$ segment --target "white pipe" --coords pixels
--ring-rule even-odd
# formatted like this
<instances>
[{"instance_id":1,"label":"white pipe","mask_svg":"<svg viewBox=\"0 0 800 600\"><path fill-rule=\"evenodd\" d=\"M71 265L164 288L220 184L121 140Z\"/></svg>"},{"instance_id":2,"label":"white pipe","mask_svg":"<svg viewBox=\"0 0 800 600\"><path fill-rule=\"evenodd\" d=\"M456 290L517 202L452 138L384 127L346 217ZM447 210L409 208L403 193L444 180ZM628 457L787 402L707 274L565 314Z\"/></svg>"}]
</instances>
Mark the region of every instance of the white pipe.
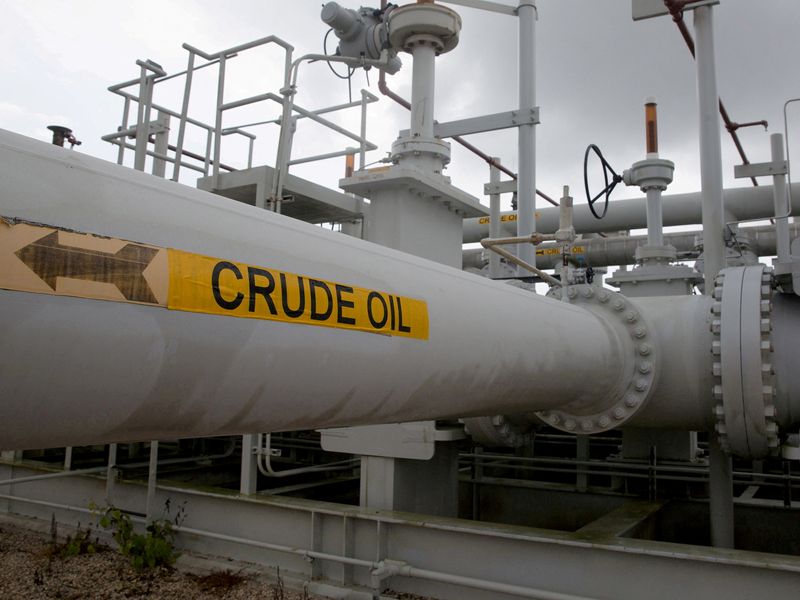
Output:
<instances>
[{"instance_id":1,"label":"white pipe","mask_svg":"<svg viewBox=\"0 0 800 600\"><path fill-rule=\"evenodd\" d=\"M501 199L500 194L490 194L490 213L489 238L496 239L501 237L500 228L500 203ZM495 252L489 252L489 274L490 278L495 279L499 277L501 273L501 266L500 255ZM495 185L499 183L501 178L500 170L494 165L490 165L490 184ZM500 161L500 157L492 157L497 165Z\"/></svg>"},{"instance_id":2,"label":"white pipe","mask_svg":"<svg viewBox=\"0 0 800 600\"><path fill-rule=\"evenodd\" d=\"M587 310L464 273L457 270L140 173L7 132L0 132L0 176L6 186L0 202L0 215L196 253L426 301L429 326L427 341L328 327L192 313L151 306L0 290L0 447L19 449L192 436L235 435L245 431L276 431L546 410L571 402L600 398L616 389L622 376L621 348L602 320ZM486 361L486 341L491 340L493 361ZM561 377L568 365L570 378Z\"/></svg>"},{"instance_id":3,"label":"white pipe","mask_svg":"<svg viewBox=\"0 0 800 600\"><path fill-rule=\"evenodd\" d=\"M148 472L147 492L146 497L146 521L149 523L153 521L154 508L157 480L158 458L158 452L159 442L156 440L151 440L150 445Z\"/></svg>"},{"instance_id":4,"label":"white pipe","mask_svg":"<svg viewBox=\"0 0 800 600\"><path fill-rule=\"evenodd\" d=\"M463 576L450 574L419 568L404 564L399 566L389 565L388 570L394 574L414 578L419 578L483 590L491 592L541 600L590 600L588 597L549 591Z\"/></svg>"},{"instance_id":5,"label":"white pipe","mask_svg":"<svg viewBox=\"0 0 800 600\"><path fill-rule=\"evenodd\" d=\"M361 460L357 458L302 467L286 469L277 471L273 469L271 461L271 433L263 434L257 434L257 451L258 459L257 464L259 472L266 477L274 477L278 478L291 476L308 473L342 470L355 467Z\"/></svg>"},{"instance_id":6,"label":"white pipe","mask_svg":"<svg viewBox=\"0 0 800 600\"><path fill-rule=\"evenodd\" d=\"M535 218L536 204L535 190L536 186L536 151L535 124L525 124L518 127L518 168L517 191L519 218L518 216L516 236L528 236L537 230ZM518 7L519 31L519 111L526 111L535 107L535 30L537 10L534 0L522 0ZM522 244L517 247L516 256L525 263L536 266L536 258L535 249L530 244ZM518 272L519 276L526 277L530 274L520 266Z\"/></svg>"},{"instance_id":7,"label":"white pipe","mask_svg":"<svg viewBox=\"0 0 800 600\"><path fill-rule=\"evenodd\" d=\"M574 204L573 223L577 233L615 232L634 229L643 229L647 227L646 198L612 200L607 215L600 221L593 217L585 203ZM745 220L768 219L774 216L774 198L772 186L732 188L724 190L724 204L735 220ZM662 224L667 227L699 224L702 219L702 192L662 195ZM484 217L464 219L464 243L476 243L489 235L489 220ZM544 233L557 231L559 221L559 208L547 206L536 210L536 230ZM516 212L502 212L501 236L516 236ZM793 201L791 214L800 215L800 183L794 183L791 188Z\"/></svg>"},{"instance_id":8,"label":"white pipe","mask_svg":"<svg viewBox=\"0 0 800 600\"><path fill-rule=\"evenodd\" d=\"M705 295L714 294L714 281L720 270L725 267L724 229L725 224L722 183L721 149L716 72L712 10L710 6L702 6L695 9L694 14L699 120L701 183L703 194L702 207ZM732 548L734 543L733 500L731 460L720 448L716 437L712 435L710 442L710 500L711 540L715 547Z\"/></svg>"},{"instance_id":9,"label":"white pipe","mask_svg":"<svg viewBox=\"0 0 800 600\"><path fill-rule=\"evenodd\" d=\"M594 267L635 264L635 249L647 243L647 236L615 236L613 237L584 239L575 241L576 248L575 257ZM769 224L764 226L740 227L737 233L737 240L748 247L756 256L764 257L776 255L776 239L775 228ZM665 243L674 246L684 261L696 258L700 251L696 249L700 231L695 231L668 233L663 236ZM560 246L552 243L544 243L536 247L547 254L537 256L540 269L550 269L561 263L561 255L551 253ZM463 251L462 268L483 268L486 263L484 248L471 248ZM800 224L791 224L788 229L792 237L800 237Z\"/></svg>"},{"instance_id":10,"label":"white pipe","mask_svg":"<svg viewBox=\"0 0 800 600\"><path fill-rule=\"evenodd\" d=\"M716 77L716 69L712 10L710 6L700 6L695 9L694 15L697 85L698 94L701 182L703 197L702 210L705 288L706 294L712 294L714 289L714 278L724 266L724 230L725 226L723 198L719 105Z\"/></svg>"},{"instance_id":11,"label":"white pipe","mask_svg":"<svg viewBox=\"0 0 800 600\"><path fill-rule=\"evenodd\" d=\"M663 246L663 241L662 205L661 200L662 191L654 187L647 188L646 197L647 218L648 246Z\"/></svg>"},{"instance_id":12,"label":"white pipe","mask_svg":"<svg viewBox=\"0 0 800 600\"><path fill-rule=\"evenodd\" d=\"M431 44L421 43L414 46L412 50L413 62L410 128L411 136L429 139L434 137L434 101L435 79L435 49Z\"/></svg>"},{"instance_id":13,"label":"white pipe","mask_svg":"<svg viewBox=\"0 0 800 600\"><path fill-rule=\"evenodd\" d=\"M773 188L776 239L778 262L791 262L790 237L789 228L786 174L775 174L773 178ZM784 148L783 135L779 133L770 135L771 147L771 157L773 165L784 163Z\"/></svg>"},{"instance_id":14,"label":"white pipe","mask_svg":"<svg viewBox=\"0 0 800 600\"><path fill-rule=\"evenodd\" d=\"M96 467L77 470L67 470L39 475L1 480L0 481L0 486L2 486L50 479L81 475L93 474L102 472L106 470L107 466L102 466L100 467Z\"/></svg>"},{"instance_id":15,"label":"white pipe","mask_svg":"<svg viewBox=\"0 0 800 600\"><path fill-rule=\"evenodd\" d=\"M108 459L106 467L106 475L105 498L107 505L113 505L113 495L116 480L118 447L117 443L109 443L109 450Z\"/></svg>"}]
</instances>

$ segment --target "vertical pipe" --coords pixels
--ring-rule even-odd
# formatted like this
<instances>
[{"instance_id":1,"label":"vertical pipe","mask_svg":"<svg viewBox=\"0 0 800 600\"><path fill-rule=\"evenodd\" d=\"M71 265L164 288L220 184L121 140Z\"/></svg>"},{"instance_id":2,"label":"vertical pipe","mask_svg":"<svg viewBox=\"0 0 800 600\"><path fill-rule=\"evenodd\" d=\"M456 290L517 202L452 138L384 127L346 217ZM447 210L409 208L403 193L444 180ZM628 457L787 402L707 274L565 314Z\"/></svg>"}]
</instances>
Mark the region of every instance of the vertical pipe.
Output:
<instances>
[{"instance_id":1,"label":"vertical pipe","mask_svg":"<svg viewBox=\"0 0 800 600\"><path fill-rule=\"evenodd\" d=\"M527 236L536 231L535 216L535 124L523 124L518 127L518 172L517 187L518 197L517 236ZM521 112L534 108L535 104L535 27L537 12L534 0L522 0L518 6L519 29L519 108ZM536 256L534 247L530 244L519 245L517 256L522 260L535 266ZM531 275L528 271L518 268L518 274L526 276Z\"/></svg>"},{"instance_id":2,"label":"vertical pipe","mask_svg":"<svg viewBox=\"0 0 800 600\"><path fill-rule=\"evenodd\" d=\"M153 513L155 499L158 461L158 446L159 444L157 440L152 440L150 444L149 466L148 473L148 484L146 502L146 522L149 523L154 520L154 511Z\"/></svg>"},{"instance_id":3,"label":"vertical pipe","mask_svg":"<svg viewBox=\"0 0 800 600\"><path fill-rule=\"evenodd\" d=\"M135 145L134 168L137 170L144 171L145 164L149 130L148 115L149 117L148 102L148 83L149 81L146 68L142 65L140 76L136 136Z\"/></svg>"},{"instance_id":4,"label":"vertical pipe","mask_svg":"<svg viewBox=\"0 0 800 600\"><path fill-rule=\"evenodd\" d=\"M494 193L490 195L490 211L489 236L494 239L499 238L501 234L500 229L501 222L500 205L501 198L499 193ZM493 279L499 278L501 264L500 259L500 255L493 251L489 251L489 276ZM490 163L490 185L496 185L500 183L500 169L496 166ZM500 157L492 157L496 164L500 164Z\"/></svg>"},{"instance_id":5,"label":"vertical pipe","mask_svg":"<svg viewBox=\"0 0 800 600\"><path fill-rule=\"evenodd\" d=\"M647 235L648 237L647 244L650 246L663 246L663 240L662 201L661 203L662 190L652 187L647 189L646 194Z\"/></svg>"},{"instance_id":6,"label":"vertical pipe","mask_svg":"<svg viewBox=\"0 0 800 600\"><path fill-rule=\"evenodd\" d=\"M179 179L179 175L183 153L183 148L188 114L189 102L193 77L195 54L191 49L189 53L186 75L179 127L175 153L175 159L172 180L177 182Z\"/></svg>"},{"instance_id":7,"label":"vertical pipe","mask_svg":"<svg viewBox=\"0 0 800 600\"><path fill-rule=\"evenodd\" d=\"M361 136L359 151L359 170L363 170L365 168L366 146L365 139L366 141L367 127L367 113L368 99L366 90L362 90L361 112L360 135Z\"/></svg>"},{"instance_id":8,"label":"vertical pipe","mask_svg":"<svg viewBox=\"0 0 800 600\"><path fill-rule=\"evenodd\" d=\"M435 82L435 50L433 46L425 43L421 43L413 47L412 51L413 61L411 110L411 121L410 125L411 137L434 138L434 104Z\"/></svg>"},{"instance_id":9,"label":"vertical pipe","mask_svg":"<svg viewBox=\"0 0 800 600\"><path fill-rule=\"evenodd\" d=\"M226 65L226 57L223 53L219 58L219 65L215 122L214 133L214 155L212 168L213 180L212 187L215 191L219 186L219 166L221 155L222 123L223 114L225 73Z\"/></svg>"},{"instance_id":10,"label":"vertical pipe","mask_svg":"<svg viewBox=\"0 0 800 600\"><path fill-rule=\"evenodd\" d=\"M710 454L709 458L710 472L710 500L711 542L714 547L727 548L734 548L734 517L732 463L731 459L721 448L715 435L709 435L709 442Z\"/></svg>"},{"instance_id":11,"label":"vertical pipe","mask_svg":"<svg viewBox=\"0 0 800 600\"><path fill-rule=\"evenodd\" d=\"M242 449L240 475L240 493L247 495L255 494L257 490L257 466L255 460L255 434L246 434L242 436Z\"/></svg>"},{"instance_id":12,"label":"vertical pipe","mask_svg":"<svg viewBox=\"0 0 800 600\"><path fill-rule=\"evenodd\" d=\"M573 199L569 194L569 185L563 186L562 194L559 205L559 231L569 231L573 226Z\"/></svg>"},{"instance_id":13,"label":"vertical pipe","mask_svg":"<svg viewBox=\"0 0 800 600\"><path fill-rule=\"evenodd\" d=\"M699 118L701 183L703 199L702 206L705 294L713 294L714 278L724 266L724 226L720 132L718 110L719 100L717 91L712 12L711 6L702 6L694 9L694 16Z\"/></svg>"},{"instance_id":14,"label":"vertical pipe","mask_svg":"<svg viewBox=\"0 0 800 600\"><path fill-rule=\"evenodd\" d=\"M72 469L72 464L73 450L72 446L65 447L65 455L63 469L68 471Z\"/></svg>"},{"instance_id":15,"label":"vertical pipe","mask_svg":"<svg viewBox=\"0 0 800 600\"><path fill-rule=\"evenodd\" d=\"M170 116L169 114L158 111L157 118L158 129L155 135L154 154L167 155L169 148L169 130ZM154 156L152 164L152 174L159 177L165 177L167 163L165 159Z\"/></svg>"},{"instance_id":16,"label":"vertical pipe","mask_svg":"<svg viewBox=\"0 0 800 600\"><path fill-rule=\"evenodd\" d=\"M705 295L713 294L715 277L724 266L724 215L721 162L721 147L718 111L719 101L717 90L712 11L711 6L701 6L694 9L695 42L699 115L701 177ZM712 545L719 547L733 547L733 501L731 460L720 448L715 437L711 435L710 446L710 508Z\"/></svg>"},{"instance_id":17,"label":"vertical pipe","mask_svg":"<svg viewBox=\"0 0 800 600\"><path fill-rule=\"evenodd\" d=\"M579 492L586 492L588 488L588 477L585 464L590 458L589 446L590 438L586 435L576 435L576 458L579 463L576 469L576 490Z\"/></svg>"},{"instance_id":18,"label":"vertical pipe","mask_svg":"<svg viewBox=\"0 0 800 600\"><path fill-rule=\"evenodd\" d=\"M773 190L775 217L777 257L779 262L787 262L791 261L790 250L790 240L788 216L789 210L787 198L786 174L775 174L773 178ZM782 164L784 160L784 150L783 135L779 133L770 135L771 147L771 158L773 165Z\"/></svg>"},{"instance_id":19,"label":"vertical pipe","mask_svg":"<svg viewBox=\"0 0 800 600\"><path fill-rule=\"evenodd\" d=\"M292 152L293 138L297 124L297 118L291 116L293 111L293 93L284 97L283 110L281 120L281 127L278 151L276 159L275 173L273 179L273 187L270 200L270 209L275 212L280 213L284 187L289 168L289 163Z\"/></svg>"},{"instance_id":20,"label":"vertical pipe","mask_svg":"<svg viewBox=\"0 0 800 600\"><path fill-rule=\"evenodd\" d=\"M126 95L123 110L122 123L119 131L127 130L128 126L131 100ZM119 144L117 162L118 165L123 165L125 148L125 137L119 140Z\"/></svg>"},{"instance_id":21,"label":"vertical pipe","mask_svg":"<svg viewBox=\"0 0 800 600\"><path fill-rule=\"evenodd\" d=\"M292 117L293 109L293 99L294 91L285 87L281 116L279 140L272 186L270 207L276 212L280 212L279 208L284 186L285 178L289 168L288 164L291 156L291 148L294 130L296 123Z\"/></svg>"},{"instance_id":22,"label":"vertical pipe","mask_svg":"<svg viewBox=\"0 0 800 600\"><path fill-rule=\"evenodd\" d=\"M213 130L209 128L207 131L207 136L205 153L205 157L203 171L205 176L208 176L210 167L213 137Z\"/></svg>"},{"instance_id":23,"label":"vertical pipe","mask_svg":"<svg viewBox=\"0 0 800 600\"><path fill-rule=\"evenodd\" d=\"M116 474L117 451L118 447L116 443L111 443L109 446L109 452L106 476L106 485L105 498L106 504L110 506L113 505L113 492Z\"/></svg>"}]
</instances>

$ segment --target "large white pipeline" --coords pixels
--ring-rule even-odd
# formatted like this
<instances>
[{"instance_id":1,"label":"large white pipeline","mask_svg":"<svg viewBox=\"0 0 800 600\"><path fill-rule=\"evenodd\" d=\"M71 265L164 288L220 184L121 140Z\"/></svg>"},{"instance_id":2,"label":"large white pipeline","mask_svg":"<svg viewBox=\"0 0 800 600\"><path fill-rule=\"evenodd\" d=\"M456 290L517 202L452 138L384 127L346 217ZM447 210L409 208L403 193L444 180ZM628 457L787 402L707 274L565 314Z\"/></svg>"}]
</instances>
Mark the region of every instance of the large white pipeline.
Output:
<instances>
[{"instance_id":1,"label":"large white pipeline","mask_svg":"<svg viewBox=\"0 0 800 600\"><path fill-rule=\"evenodd\" d=\"M1 216L190 252L425 301L430 329L426 340L329 327L194 313L145 305L5 290L0 293L0 448L17 449L107 442L313 428L541 410L609 395L623 380L622 342L591 312L219 197L7 132L0 132ZM17 248L6 248L2 260L15 260Z\"/></svg>"},{"instance_id":2,"label":"large white pipeline","mask_svg":"<svg viewBox=\"0 0 800 600\"><path fill-rule=\"evenodd\" d=\"M623 425L696 429L714 427L711 297L625 298L601 288L575 285L560 292L561 300L547 298L249 206L0 130L0 218L0 359L0 450L313 428L532 412L564 430L589 433ZM89 275L78 268L93 256L99 265L108 263L108 252L153 267L152 248L159 249L169 269L169 301L160 300L165 290L120 287L104 301L77 289L108 291L110 271ZM314 321L312 278L330 292L323 322L255 318L267 316L268 295L277 306L280 296L265 273L303 279ZM372 292L407 312L378 332L345 323L363 313L358 289ZM781 373L791 369L791 358L776 362L778 424L789 425L800 413L794 378ZM183 256L191 264L211 264L219 277L198 285L191 269L177 269ZM189 286L217 309L209 312L172 291ZM410 316L409 302L415 302L416 325L427 319L426 330L401 335L403 319ZM796 356L797 335L775 340L782 356ZM76 261L51 260L38 263L33 259L59 250ZM17 283L19 279L41 278L30 290ZM114 239L87 238L76 231Z\"/></svg>"}]
</instances>

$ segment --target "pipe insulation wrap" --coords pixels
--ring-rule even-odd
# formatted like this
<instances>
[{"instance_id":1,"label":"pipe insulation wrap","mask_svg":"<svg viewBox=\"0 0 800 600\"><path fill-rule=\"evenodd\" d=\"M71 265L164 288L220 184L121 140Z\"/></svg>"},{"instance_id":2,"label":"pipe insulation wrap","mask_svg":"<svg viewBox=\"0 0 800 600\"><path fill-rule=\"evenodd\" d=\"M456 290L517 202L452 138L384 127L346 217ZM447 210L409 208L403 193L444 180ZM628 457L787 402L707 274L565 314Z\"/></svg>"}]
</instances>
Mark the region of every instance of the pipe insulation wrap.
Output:
<instances>
[{"instance_id":1,"label":"pipe insulation wrap","mask_svg":"<svg viewBox=\"0 0 800 600\"><path fill-rule=\"evenodd\" d=\"M590 403L614 391L620 380L621 351L602 321L589 311L239 203L0 130L0 177L5 183L0 215L284 271L426 301L429 321L428 340L301 324L194 313L145 305L3 290L0 296L0 449L17 449L368 424L548 410L570 403Z\"/></svg>"}]
</instances>

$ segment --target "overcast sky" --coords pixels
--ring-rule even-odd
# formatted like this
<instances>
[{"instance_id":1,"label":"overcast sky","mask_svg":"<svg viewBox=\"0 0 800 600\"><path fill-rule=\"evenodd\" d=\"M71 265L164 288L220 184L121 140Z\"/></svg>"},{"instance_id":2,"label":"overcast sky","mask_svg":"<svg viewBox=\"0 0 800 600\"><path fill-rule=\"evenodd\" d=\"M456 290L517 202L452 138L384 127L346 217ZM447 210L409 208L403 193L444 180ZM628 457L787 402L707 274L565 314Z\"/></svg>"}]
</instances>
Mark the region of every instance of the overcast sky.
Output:
<instances>
[{"instance_id":1,"label":"overcast sky","mask_svg":"<svg viewBox=\"0 0 800 600\"><path fill-rule=\"evenodd\" d=\"M320 0L240 0L223 4L215 0L0 0L0 49L5 58L0 66L0 127L48 141L47 124L69 125L84 143L77 151L114 161L117 152L99 137L115 130L121 119L122 100L105 90L109 85L138 77L137 59L151 58L172 74L185 68L187 54L180 46L185 41L210 53L274 33L295 46L295 55L321 51L326 28L319 19ZM659 99L660 155L677 163L673 193L699 189L696 93L694 64L674 24L667 17L634 23L630 15L630 0L539 0L536 47L537 97L542 123L537 129L537 187L557 198L565 183L581 198L583 152L588 143L597 143L618 171L644 157L643 102L650 95ZM781 131L783 101L800 95L800 35L800 0L723 0L715 12L719 91L734 121L769 120L769 133ZM464 17L460 46L437 61L436 119L444 121L517 108L517 20L511 17L454 7ZM275 48L244 54L231 62L226 101L280 88L281 53ZM347 83L333 77L323 63L302 68L296 103L312 109L348 101ZM383 97L369 109L369 137L381 147L367 158L373 162L384 156L398 129L408 127L408 112ZM454 183L478 197L489 171L481 161L455 147L449 173ZM294 157L341 149L352 144L309 123L301 123L294 146ZM509 132L472 136L471 141L516 170L516 134ZM191 113L202 121L213 122L214 68L198 73ZM769 137L760 127L740 131L745 148L752 162L768 161ZM343 158L292 171L333 186L343 170ZM277 105L262 104L226 115L227 126L277 117ZM273 163L276 126L256 127L256 161ZM157 90L156 101L179 110L182 79L176 79ZM734 148L726 134L722 140L725 187L749 183L733 180ZM405 98L410 96L410 57L403 54L404 68L388 83ZM223 160L240 167L243 154L241 143L226 138ZM353 75L353 94L368 84L363 72ZM790 110L790 123L800 130L800 103ZM338 120L357 130L358 115L353 111ZM194 132L192 149L203 151L202 139ZM377 74L370 74L370 90L377 95ZM800 157L800 139L794 139L793 152ZM641 194L636 190L623 190L618 197ZM342 0L343 5L357 9L358 3Z\"/></svg>"}]
</instances>

